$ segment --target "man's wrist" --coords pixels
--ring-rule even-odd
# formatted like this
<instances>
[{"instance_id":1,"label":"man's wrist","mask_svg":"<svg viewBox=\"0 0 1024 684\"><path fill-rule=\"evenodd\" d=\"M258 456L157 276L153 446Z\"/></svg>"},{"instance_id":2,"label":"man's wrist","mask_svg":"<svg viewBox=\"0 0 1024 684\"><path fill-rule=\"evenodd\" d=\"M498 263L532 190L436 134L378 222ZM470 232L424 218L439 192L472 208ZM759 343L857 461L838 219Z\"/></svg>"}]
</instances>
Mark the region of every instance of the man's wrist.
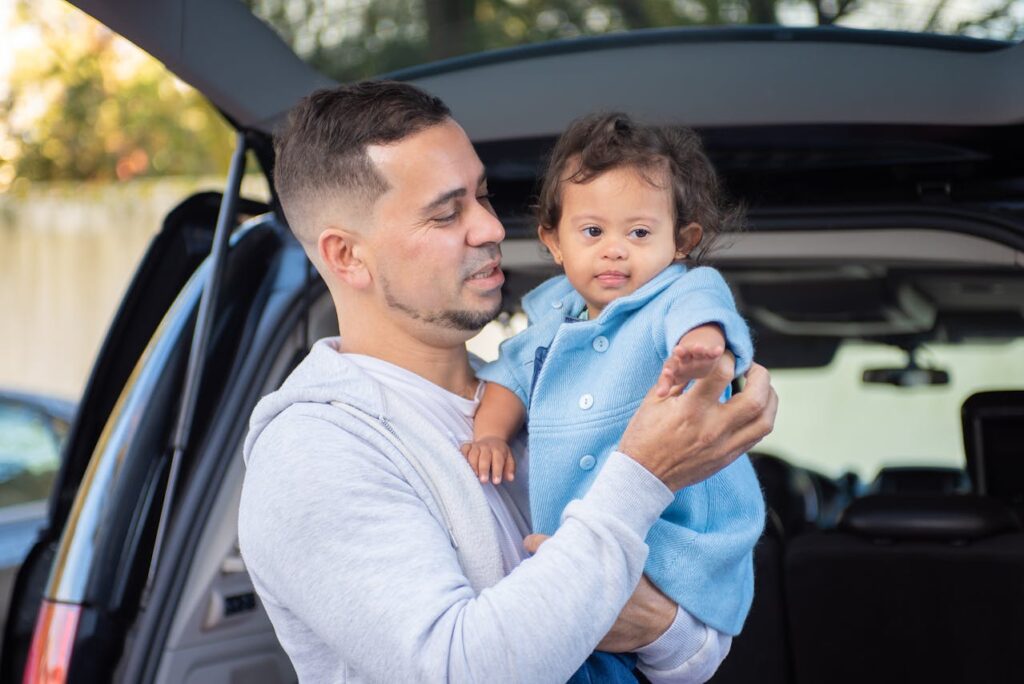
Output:
<instances>
[{"instance_id":1,"label":"man's wrist","mask_svg":"<svg viewBox=\"0 0 1024 684\"><path fill-rule=\"evenodd\" d=\"M586 508L592 507L602 515L612 515L630 527L641 537L645 537L650 528L673 499L673 493L652 473L633 459L616 450L608 458L584 499L569 504L566 513L582 505Z\"/></svg>"},{"instance_id":2,"label":"man's wrist","mask_svg":"<svg viewBox=\"0 0 1024 684\"><path fill-rule=\"evenodd\" d=\"M695 655L703 646L709 637L709 631L706 625L695 618L684 609L676 606L676 614L668 628L646 645L634 651L644 666L658 670L671 670L677 668Z\"/></svg>"},{"instance_id":3,"label":"man's wrist","mask_svg":"<svg viewBox=\"0 0 1024 684\"><path fill-rule=\"evenodd\" d=\"M619 452L642 467L654 477L664 484L669 475L661 463L652 463L650 459L645 458L643 451L626 442L619 444Z\"/></svg>"}]
</instances>

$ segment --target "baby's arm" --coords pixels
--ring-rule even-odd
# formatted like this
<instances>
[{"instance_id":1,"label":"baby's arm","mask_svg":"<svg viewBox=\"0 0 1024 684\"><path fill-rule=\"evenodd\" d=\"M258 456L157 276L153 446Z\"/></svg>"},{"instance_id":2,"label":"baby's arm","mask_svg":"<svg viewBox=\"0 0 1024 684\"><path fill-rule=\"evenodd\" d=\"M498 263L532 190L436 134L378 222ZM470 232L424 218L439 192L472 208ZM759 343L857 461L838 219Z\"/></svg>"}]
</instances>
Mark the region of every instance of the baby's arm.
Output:
<instances>
[{"instance_id":1,"label":"baby's arm","mask_svg":"<svg viewBox=\"0 0 1024 684\"><path fill-rule=\"evenodd\" d=\"M479 476L481 482L486 482L490 474L493 484L499 484L503 477L509 480L514 480L515 462L508 444L523 426L526 413L525 406L515 393L499 384L488 382L474 420L474 441L460 447L470 465Z\"/></svg>"},{"instance_id":2,"label":"baby's arm","mask_svg":"<svg viewBox=\"0 0 1024 684\"><path fill-rule=\"evenodd\" d=\"M681 337L664 365L657 384L656 393L661 397L676 393L682 389L682 385L692 379L705 377L712 369L725 351L725 337L720 325L712 323L699 326L687 332Z\"/></svg>"}]
</instances>

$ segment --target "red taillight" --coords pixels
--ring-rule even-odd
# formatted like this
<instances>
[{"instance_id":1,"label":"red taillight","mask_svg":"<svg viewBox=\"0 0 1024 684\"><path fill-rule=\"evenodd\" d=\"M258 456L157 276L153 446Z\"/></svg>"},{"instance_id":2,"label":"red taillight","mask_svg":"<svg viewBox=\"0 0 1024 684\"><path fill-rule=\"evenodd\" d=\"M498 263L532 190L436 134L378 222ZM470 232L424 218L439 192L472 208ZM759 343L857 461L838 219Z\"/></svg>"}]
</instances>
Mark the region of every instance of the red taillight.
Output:
<instances>
[{"instance_id":1,"label":"red taillight","mask_svg":"<svg viewBox=\"0 0 1024 684\"><path fill-rule=\"evenodd\" d=\"M44 600L39 613L24 673L23 684L65 684L75 635L82 607L78 605L57 603Z\"/></svg>"}]
</instances>

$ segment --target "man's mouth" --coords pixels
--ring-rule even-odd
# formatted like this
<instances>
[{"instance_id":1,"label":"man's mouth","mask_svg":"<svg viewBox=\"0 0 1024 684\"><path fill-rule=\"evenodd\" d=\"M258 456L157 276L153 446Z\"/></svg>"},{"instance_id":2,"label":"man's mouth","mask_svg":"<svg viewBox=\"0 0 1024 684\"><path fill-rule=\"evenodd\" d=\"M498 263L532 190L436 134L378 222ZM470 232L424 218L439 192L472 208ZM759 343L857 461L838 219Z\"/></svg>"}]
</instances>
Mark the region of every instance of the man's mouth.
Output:
<instances>
[{"instance_id":1,"label":"man's mouth","mask_svg":"<svg viewBox=\"0 0 1024 684\"><path fill-rule=\"evenodd\" d=\"M483 289L493 289L501 286L504 282L505 278L500 266L500 260L494 260L485 265L484 267L476 271L467 278L467 282L472 283L475 287L479 287Z\"/></svg>"}]
</instances>

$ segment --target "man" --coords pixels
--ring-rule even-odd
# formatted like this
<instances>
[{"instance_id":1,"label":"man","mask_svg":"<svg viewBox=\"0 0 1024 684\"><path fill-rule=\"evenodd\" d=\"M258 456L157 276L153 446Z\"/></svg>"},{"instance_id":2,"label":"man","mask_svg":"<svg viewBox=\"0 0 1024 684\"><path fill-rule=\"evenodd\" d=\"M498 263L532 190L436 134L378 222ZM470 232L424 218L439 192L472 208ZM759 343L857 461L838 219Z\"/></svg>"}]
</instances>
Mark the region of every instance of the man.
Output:
<instances>
[{"instance_id":1,"label":"man","mask_svg":"<svg viewBox=\"0 0 1024 684\"><path fill-rule=\"evenodd\" d=\"M574 677L601 681L601 658L592 651L638 652L642 671L655 681L705 681L728 651L729 639L689 616L642 579L646 533L676 491L715 473L770 432L777 401L762 367L751 369L746 390L725 404L716 402L733 375L730 359L684 394L661 400L648 396L585 497L567 507L559 531L546 541L530 537L525 553L527 457L512 486L480 485L457 447L470 439L478 386L464 343L497 314L501 301L500 242L505 234L490 205L484 168L463 131L440 101L407 85L377 82L321 91L299 102L277 142L275 184L292 229L326 282L337 310L341 339L320 341L279 390L263 399L254 412L245 450L247 469L239 516L240 545L253 582L301 681L562 682Z\"/></svg>"}]
</instances>

